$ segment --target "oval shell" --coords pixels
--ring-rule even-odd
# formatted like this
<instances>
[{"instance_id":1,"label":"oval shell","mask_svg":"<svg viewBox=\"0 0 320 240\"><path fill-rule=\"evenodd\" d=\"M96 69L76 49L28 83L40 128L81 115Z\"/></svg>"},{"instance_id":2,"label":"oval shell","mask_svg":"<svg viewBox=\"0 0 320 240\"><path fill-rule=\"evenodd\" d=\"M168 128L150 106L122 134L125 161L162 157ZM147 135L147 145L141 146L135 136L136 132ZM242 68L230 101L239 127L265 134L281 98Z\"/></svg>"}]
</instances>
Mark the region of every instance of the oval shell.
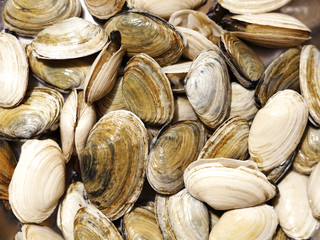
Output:
<instances>
[{"instance_id":1,"label":"oval shell","mask_svg":"<svg viewBox=\"0 0 320 240\"><path fill-rule=\"evenodd\" d=\"M314 217L318 219L319 219L320 215L320 194L318 190L318 187L320 183L320 164L318 163L315 167L310 175L308 182L307 188L308 194L309 203Z\"/></svg>"},{"instance_id":2,"label":"oval shell","mask_svg":"<svg viewBox=\"0 0 320 240\"><path fill-rule=\"evenodd\" d=\"M107 0L86 0L84 1L90 14L100 19L107 19L113 16L117 13L120 12L126 1L127 0L111 0L113 1Z\"/></svg>"},{"instance_id":3,"label":"oval shell","mask_svg":"<svg viewBox=\"0 0 320 240\"><path fill-rule=\"evenodd\" d=\"M60 235L50 228L46 226L35 225L31 224L26 224L22 226L22 233L23 237L22 240L40 240L44 239L49 240L63 240L63 239Z\"/></svg>"}]
</instances>

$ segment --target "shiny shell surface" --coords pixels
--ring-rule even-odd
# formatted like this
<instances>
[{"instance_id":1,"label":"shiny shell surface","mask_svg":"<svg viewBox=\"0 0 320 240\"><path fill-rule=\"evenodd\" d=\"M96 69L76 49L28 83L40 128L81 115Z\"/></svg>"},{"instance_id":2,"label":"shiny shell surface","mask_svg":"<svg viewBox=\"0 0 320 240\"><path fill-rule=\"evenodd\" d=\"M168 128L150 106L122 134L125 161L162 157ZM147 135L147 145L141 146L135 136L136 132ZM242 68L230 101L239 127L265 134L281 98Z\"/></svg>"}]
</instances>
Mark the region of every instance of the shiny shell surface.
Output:
<instances>
[{"instance_id":1,"label":"shiny shell surface","mask_svg":"<svg viewBox=\"0 0 320 240\"><path fill-rule=\"evenodd\" d=\"M148 148L148 143L146 130L143 123L137 116L130 112L125 110L117 110L109 113L103 116L94 126L91 130L85 147L80 158L80 167L83 182L90 201L94 205L98 207L111 221L119 218L131 209L139 196L143 185Z\"/></svg>"},{"instance_id":2,"label":"shiny shell surface","mask_svg":"<svg viewBox=\"0 0 320 240\"><path fill-rule=\"evenodd\" d=\"M318 187L320 183L320 164L318 163L312 171L310 176L308 180L308 184L307 187L309 203L314 217L318 219L319 219L320 215L320 194L318 190Z\"/></svg>"},{"instance_id":3,"label":"shiny shell surface","mask_svg":"<svg viewBox=\"0 0 320 240\"><path fill-rule=\"evenodd\" d=\"M130 57L140 53L144 53L147 54L153 58L162 66L171 64L177 61L183 52L184 46L184 41L181 35L176 31L174 27L162 19L148 13L131 10L123 14L120 14L110 19L104 26L104 28L108 35L114 30L118 30L121 34L122 44L127 47L127 55Z\"/></svg>"},{"instance_id":4,"label":"shiny shell surface","mask_svg":"<svg viewBox=\"0 0 320 240\"><path fill-rule=\"evenodd\" d=\"M84 0L85 3L89 12L94 16L100 19L107 19L113 16L119 12L120 12L126 1L127 0Z\"/></svg>"},{"instance_id":5,"label":"shiny shell surface","mask_svg":"<svg viewBox=\"0 0 320 240\"><path fill-rule=\"evenodd\" d=\"M33 224L26 224L21 227L23 238L22 240L44 240L42 239L51 240L64 240L62 236L61 236L56 232L50 228L46 226L37 225Z\"/></svg>"}]
</instances>

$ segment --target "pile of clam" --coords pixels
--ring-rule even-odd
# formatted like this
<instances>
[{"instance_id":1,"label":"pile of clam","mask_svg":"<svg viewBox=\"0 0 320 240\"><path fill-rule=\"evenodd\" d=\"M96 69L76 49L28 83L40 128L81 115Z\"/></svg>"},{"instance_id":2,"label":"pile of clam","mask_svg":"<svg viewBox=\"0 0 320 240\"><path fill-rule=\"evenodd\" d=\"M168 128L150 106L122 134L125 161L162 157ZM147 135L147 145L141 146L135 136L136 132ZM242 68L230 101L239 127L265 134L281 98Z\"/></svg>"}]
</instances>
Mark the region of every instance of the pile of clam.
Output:
<instances>
[{"instance_id":1,"label":"pile of clam","mask_svg":"<svg viewBox=\"0 0 320 240\"><path fill-rule=\"evenodd\" d=\"M289 0L220 0L216 1L192 0L159 0L156 5L152 0L83 0L44 0L40 1L8 0L4 7L2 16L6 29L0 36L0 198L20 223L15 236L3 236L20 240L43 239L89 240L110 239L179 239L188 240L207 239L211 240L232 239L254 240L283 239L317 239L320 214L320 53L310 40L311 30L300 20L276 10L291 4ZM278 48L281 53L267 62L262 60L259 51L275 51L271 48ZM99 24L80 17L83 10L100 19Z\"/></svg>"}]
</instances>

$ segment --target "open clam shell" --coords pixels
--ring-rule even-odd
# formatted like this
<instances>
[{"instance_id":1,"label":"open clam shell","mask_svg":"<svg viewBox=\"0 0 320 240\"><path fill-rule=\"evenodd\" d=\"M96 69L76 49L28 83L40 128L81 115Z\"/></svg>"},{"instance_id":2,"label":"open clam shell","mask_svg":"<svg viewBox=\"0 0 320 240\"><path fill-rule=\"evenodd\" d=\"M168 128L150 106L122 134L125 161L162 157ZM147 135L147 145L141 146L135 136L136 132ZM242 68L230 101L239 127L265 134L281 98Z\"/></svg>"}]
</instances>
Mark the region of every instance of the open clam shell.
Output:
<instances>
[{"instance_id":1,"label":"open clam shell","mask_svg":"<svg viewBox=\"0 0 320 240\"><path fill-rule=\"evenodd\" d=\"M51 240L63 240L63 237L62 237L56 232L50 228L46 226L43 226L31 224L26 224L22 226L21 231L22 229L21 239L16 237L16 240L44 240L42 239Z\"/></svg>"},{"instance_id":2,"label":"open clam shell","mask_svg":"<svg viewBox=\"0 0 320 240\"><path fill-rule=\"evenodd\" d=\"M65 191L65 160L61 150L57 143L49 139L47 140L28 140L22 145L21 154L17 165L14 171L9 187L9 202L16 217L23 223L40 223L46 219L51 215L58 203L59 199Z\"/></svg>"},{"instance_id":3,"label":"open clam shell","mask_svg":"<svg viewBox=\"0 0 320 240\"><path fill-rule=\"evenodd\" d=\"M205 202L213 208L217 210L227 210L239 208L249 207L261 204L274 197L276 193L276 188L269 182L264 174L258 170L256 164L252 161L245 161L223 158L218 158L216 159L201 159L191 163L185 171L184 176L185 187L192 196L201 201Z\"/></svg>"},{"instance_id":4,"label":"open clam shell","mask_svg":"<svg viewBox=\"0 0 320 240\"><path fill-rule=\"evenodd\" d=\"M84 1L90 14L100 19L107 19L113 16L117 13L120 12L126 1L127 0L111 0L113 1L107 0L86 0Z\"/></svg>"},{"instance_id":5,"label":"open clam shell","mask_svg":"<svg viewBox=\"0 0 320 240\"><path fill-rule=\"evenodd\" d=\"M111 221L119 218L131 209L138 198L141 192L144 179L148 147L147 133L143 123L138 117L131 112L124 110L117 110L109 113L103 116L94 126L90 132L86 145L80 157L80 166L82 179L90 201L94 205L98 207Z\"/></svg>"},{"instance_id":6,"label":"open clam shell","mask_svg":"<svg viewBox=\"0 0 320 240\"><path fill-rule=\"evenodd\" d=\"M0 82L2 94L0 96L0 107L13 107L19 104L22 100L26 92L28 83L28 77L29 69L28 62L25 51L17 38L10 34L6 33L0 33Z\"/></svg>"},{"instance_id":7,"label":"open clam shell","mask_svg":"<svg viewBox=\"0 0 320 240\"><path fill-rule=\"evenodd\" d=\"M32 41L30 46L38 58L51 59L70 59L82 57L90 55L99 51L103 48L107 41L107 34L101 27L81 18L74 17L59 22L53 25L46 27L45 29L38 33L34 40Z\"/></svg>"}]
</instances>

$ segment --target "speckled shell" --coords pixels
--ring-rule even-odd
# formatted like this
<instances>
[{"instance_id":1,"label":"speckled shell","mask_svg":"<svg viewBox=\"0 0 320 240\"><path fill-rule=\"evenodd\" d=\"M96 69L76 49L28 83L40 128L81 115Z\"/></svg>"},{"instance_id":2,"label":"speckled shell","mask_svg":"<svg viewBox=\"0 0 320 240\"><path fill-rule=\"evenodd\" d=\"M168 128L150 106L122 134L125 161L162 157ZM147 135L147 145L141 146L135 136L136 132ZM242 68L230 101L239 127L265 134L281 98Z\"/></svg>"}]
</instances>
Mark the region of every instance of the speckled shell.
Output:
<instances>
[{"instance_id":1,"label":"speckled shell","mask_svg":"<svg viewBox=\"0 0 320 240\"><path fill-rule=\"evenodd\" d=\"M62 236L61 236L56 232L50 228L46 226L35 225L29 224L26 224L21 227L22 232L22 239L20 240L44 240L42 239L51 240L64 240Z\"/></svg>"},{"instance_id":2,"label":"speckled shell","mask_svg":"<svg viewBox=\"0 0 320 240\"><path fill-rule=\"evenodd\" d=\"M130 10L126 13L120 14L110 19L103 27L109 36L112 31L116 30L120 31L122 39L122 44L127 46L127 55L131 57L137 54L142 53L147 54L153 58L162 66L171 64L177 61L183 52L184 46L184 41L182 37L174 28L174 27L162 19L148 13L144 12Z\"/></svg>"},{"instance_id":3,"label":"speckled shell","mask_svg":"<svg viewBox=\"0 0 320 240\"><path fill-rule=\"evenodd\" d=\"M146 130L142 122L137 116L130 112L125 110L120 110L111 112L102 117L91 130L85 147L80 158L80 166L82 179L90 201L94 205L106 215L111 221L119 218L131 209L141 192L145 174L145 169L148 150L148 143Z\"/></svg>"},{"instance_id":4,"label":"speckled shell","mask_svg":"<svg viewBox=\"0 0 320 240\"><path fill-rule=\"evenodd\" d=\"M166 76L157 62L148 55L141 53L131 58L126 66L122 84L122 92L127 108L134 113L144 121L149 124L160 125L168 123L172 120L174 112L174 99L170 83Z\"/></svg>"},{"instance_id":5,"label":"speckled shell","mask_svg":"<svg viewBox=\"0 0 320 240\"><path fill-rule=\"evenodd\" d=\"M90 14L100 19L107 19L113 16L117 13L120 12L126 1L127 0L111 0L113 1L107 0L86 0L84 1Z\"/></svg>"},{"instance_id":6,"label":"speckled shell","mask_svg":"<svg viewBox=\"0 0 320 240\"><path fill-rule=\"evenodd\" d=\"M160 130L156 140L153 140L148 158L147 170L146 172L148 180L153 189L159 193L164 194L173 194L182 189L184 185L183 180L183 174L186 167L197 158L200 151L204 145L206 140L206 136L204 126L199 121L183 121L168 125Z\"/></svg>"}]
</instances>

